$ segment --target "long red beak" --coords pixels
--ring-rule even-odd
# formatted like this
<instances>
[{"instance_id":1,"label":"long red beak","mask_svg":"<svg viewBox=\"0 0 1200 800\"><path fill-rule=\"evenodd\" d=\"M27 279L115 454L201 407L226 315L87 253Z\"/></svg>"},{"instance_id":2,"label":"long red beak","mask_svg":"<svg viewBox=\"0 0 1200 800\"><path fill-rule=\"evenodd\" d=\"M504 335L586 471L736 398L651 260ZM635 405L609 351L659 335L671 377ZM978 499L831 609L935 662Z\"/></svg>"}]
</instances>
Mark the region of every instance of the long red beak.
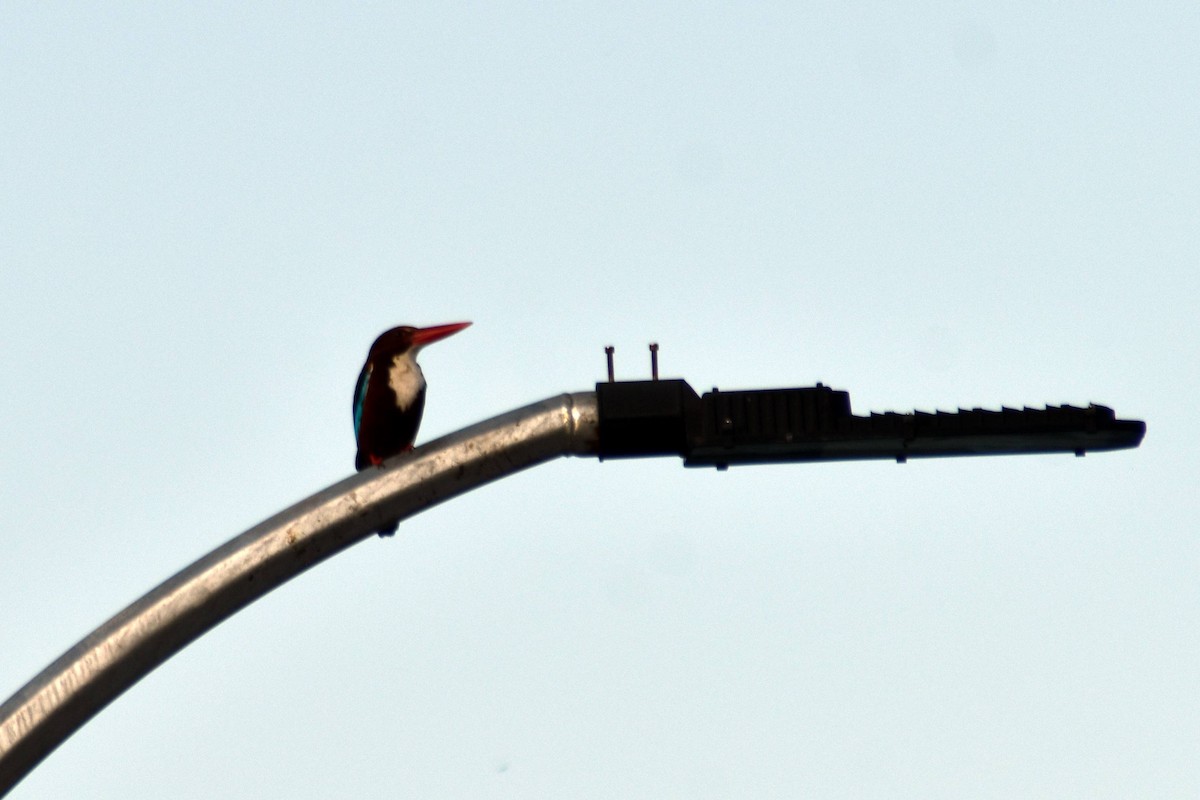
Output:
<instances>
[{"instance_id":1,"label":"long red beak","mask_svg":"<svg viewBox=\"0 0 1200 800\"><path fill-rule=\"evenodd\" d=\"M412 335L411 340L414 345L423 346L440 340L450 336L470 326L472 322L460 322L433 326L417 329Z\"/></svg>"}]
</instances>

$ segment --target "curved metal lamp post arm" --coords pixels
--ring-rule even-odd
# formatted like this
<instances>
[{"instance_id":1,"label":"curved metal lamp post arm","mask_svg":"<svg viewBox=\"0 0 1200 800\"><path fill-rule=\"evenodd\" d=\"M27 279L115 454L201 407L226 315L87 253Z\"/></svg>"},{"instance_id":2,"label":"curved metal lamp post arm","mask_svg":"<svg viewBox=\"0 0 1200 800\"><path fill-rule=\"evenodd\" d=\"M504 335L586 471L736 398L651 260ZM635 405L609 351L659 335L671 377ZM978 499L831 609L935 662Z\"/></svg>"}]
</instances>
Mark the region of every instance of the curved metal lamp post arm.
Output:
<instances>
[{"instance_id":1,"label":"curved metal lamp post arm","mask_svg":"<svg viewBox=\"0 0 1200 800\"><path fill-rule=\"evenodd\" d=\"M397 521L496 479L563 455L596 455L598 446L598 412L594 392L561 395L502 415L431 442L387 464L384 470L370 469L342 481L277 514L221 546L158 586L87 636L0 706L0 795L5 794L55 748L121 693L218 623L301 572Z\"/></svg>"},{"instance_id":2,"label":"curved metal lamp post arm","mask_svg":"<svg viewBox=\"0 0 1200 800\"><path fill-rule=\"evenodd\" d=\"M886 458L903 462L909 457L1093 451L1137 447L1145 433L1144 421L1117 419L1111 408L1095 405L1016 410L852 415L848 393L823 386L697 394L684 380L658 380L656 346L652 345L652 381L614 381L610 354L608 383L597 384L597 391L564 395L519 409L439 439L389 463L386 470L369 469L332 486L238 536L174 576L97 629L0 706L0 795L4 794L66 738L131 685L213 626L300 572L381 529L437 503L524 468L567 454L616 458L678 455L690 466Z\"/></svg>"}]
</instances>

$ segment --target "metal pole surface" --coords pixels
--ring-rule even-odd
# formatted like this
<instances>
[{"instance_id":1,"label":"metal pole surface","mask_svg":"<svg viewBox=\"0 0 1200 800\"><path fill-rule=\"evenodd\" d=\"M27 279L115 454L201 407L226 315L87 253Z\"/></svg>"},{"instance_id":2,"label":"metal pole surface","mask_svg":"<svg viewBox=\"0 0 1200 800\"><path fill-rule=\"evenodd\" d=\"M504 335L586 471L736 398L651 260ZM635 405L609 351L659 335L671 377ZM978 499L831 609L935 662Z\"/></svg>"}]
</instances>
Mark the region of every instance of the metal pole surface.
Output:
<instances>
[{"instance_id":1,"label":"metal pole surface","mask_svg":"<svg viewBox=\"0 0 1200 800\"><path fill-rule=\"evenodd\" d=\"M129 687L215 625L294 576L390 524L491 481L563 455L595 455L598 447L598 412L594 392L561 395L507 413L431 442L385 463L384 469L367 469L292 506L224 544L158 586L87 636L0 706L0 793L2 797L62 742Z\"/></svg>"}]
</instances>

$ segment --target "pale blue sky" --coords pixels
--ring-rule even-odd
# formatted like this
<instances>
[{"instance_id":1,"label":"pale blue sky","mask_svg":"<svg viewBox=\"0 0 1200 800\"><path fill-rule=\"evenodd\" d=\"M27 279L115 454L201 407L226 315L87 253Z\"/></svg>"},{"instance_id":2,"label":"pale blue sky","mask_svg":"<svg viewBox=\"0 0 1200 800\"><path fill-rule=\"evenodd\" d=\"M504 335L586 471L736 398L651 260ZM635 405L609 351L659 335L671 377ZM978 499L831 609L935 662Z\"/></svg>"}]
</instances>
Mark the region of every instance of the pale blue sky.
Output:
<instances>
[{"instance_id":1,"label":"pale blue sky","mask_svg":"<svg viewBox=\"0 0 1200 800\"><path fill-rule=\"evenodd\" d=\"M1099 401L1150 425L1141 450L1114 454L686 471L676 462L556 461L408 520L393 540L368 540L275 592L190 646L99 715L20 784L13 798L329 798L1194 797L1200 794L1200 568L1195 481L1200 234L1200 14L1192 3L949 4L653 3L640 6L498 3L484 5L104 4L8 3L0 7L0 431L0 699L108 617L210 548L352 470L350 395L367 345L385 327L473 319L475 327L422 355L430 391L422 440L603 377L603 345L615 343L620 377L647 374L646 342L660 341L662 370L705 390L827 383L850 391L856 412Z\"/></svg>"}]
</instances>

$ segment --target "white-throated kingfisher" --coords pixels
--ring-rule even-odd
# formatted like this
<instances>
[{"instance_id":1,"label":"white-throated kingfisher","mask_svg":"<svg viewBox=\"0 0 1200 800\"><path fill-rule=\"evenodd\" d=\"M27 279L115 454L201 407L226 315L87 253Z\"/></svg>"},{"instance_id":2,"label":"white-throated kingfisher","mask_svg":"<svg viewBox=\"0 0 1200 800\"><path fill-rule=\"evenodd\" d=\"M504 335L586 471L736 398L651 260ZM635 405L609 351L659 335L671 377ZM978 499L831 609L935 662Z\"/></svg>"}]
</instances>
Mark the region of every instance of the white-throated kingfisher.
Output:
<instances>
[{"instance_id":1,"label":"white-throated kingfisher","mask_svg":"<svg viewBox=\"0 0 1200 800\"><path fill-rule=\"evenodd\" d=\"M422 417L427 385L416 358L423 347L469 327L470 321L420 328L405 326L396 327L382 333L372 345L355 387L353 406L353 414L357 445L356 469L361 470L369 466L379 466L386 459L412 449Z\"/></svg>"}]
</instances>

